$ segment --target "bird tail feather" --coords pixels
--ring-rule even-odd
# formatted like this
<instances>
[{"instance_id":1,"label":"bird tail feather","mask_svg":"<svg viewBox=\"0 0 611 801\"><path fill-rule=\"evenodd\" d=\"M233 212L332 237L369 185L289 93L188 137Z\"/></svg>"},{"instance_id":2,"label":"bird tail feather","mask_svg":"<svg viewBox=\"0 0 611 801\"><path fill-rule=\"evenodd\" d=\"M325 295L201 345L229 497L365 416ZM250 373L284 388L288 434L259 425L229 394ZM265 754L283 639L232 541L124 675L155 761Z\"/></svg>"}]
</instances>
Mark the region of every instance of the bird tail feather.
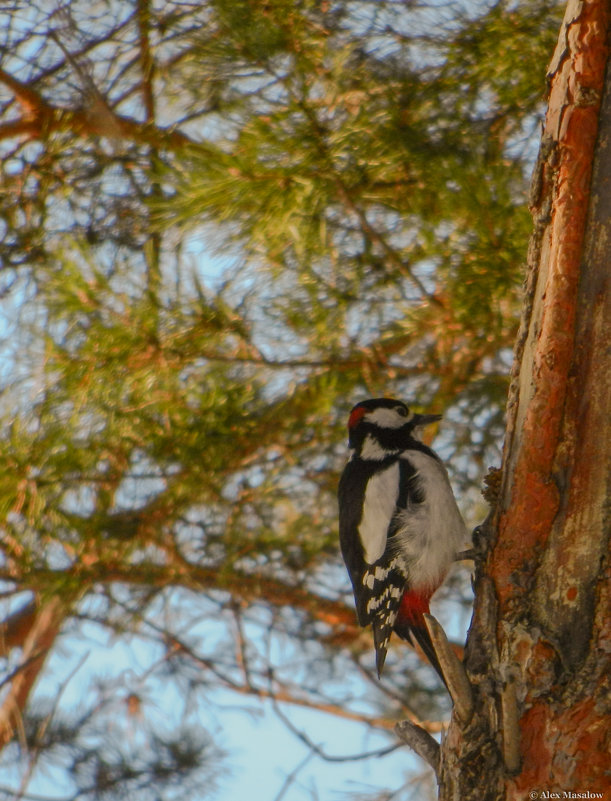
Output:
<instances>
[{"instance_id":1,"label":"bird tail feather","mask_svg":"<svg viewBox=\"0 0 611 801\"><path fill-rule=\"evenodd\" d=\"M388 645L393 628L392 624L387 620L384 621L374 620L372 625L376 658L376 666L379 679L382 673L386 657Z\"/></svg>"},{"instance_id":2,"label":"bird tail feather","mask_svg":"<svg viewBox=\"0 0 611 801\"><path fill-rule=\"evenodd\" d=\"M394 630L401 638L406 640L413 645L417 643L446 686L446 681L433 644L424 620L424 613L429 613L429 596L419 595L413 592L406 592L403 597L400 610L394 625Z\"/></svg>"}]
</instances>

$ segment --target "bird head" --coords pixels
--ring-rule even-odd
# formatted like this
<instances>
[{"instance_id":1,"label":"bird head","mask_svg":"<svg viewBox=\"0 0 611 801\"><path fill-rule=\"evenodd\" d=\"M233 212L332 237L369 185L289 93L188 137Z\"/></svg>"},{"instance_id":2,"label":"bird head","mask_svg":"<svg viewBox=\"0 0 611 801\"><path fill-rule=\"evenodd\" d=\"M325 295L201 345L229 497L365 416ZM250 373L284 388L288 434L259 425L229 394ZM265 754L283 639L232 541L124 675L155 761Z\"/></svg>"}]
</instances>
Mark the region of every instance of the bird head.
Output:
<instances>
[{"instance_id":1,"label":"bird head","mask_svg":"<svg viewBox=\"0 0 611 801\"><path fill-rule=\"evenodd\" d=\"M406 447L410 440L419 438L417 429L440 420L442 415L434 414L418 414L411 411L406 404L399 400L388 398L378 398L363 401L354 406L349 417L348 426L350 447L353 448L365 458L381 459Z\"/></svg>"}]
</instances>

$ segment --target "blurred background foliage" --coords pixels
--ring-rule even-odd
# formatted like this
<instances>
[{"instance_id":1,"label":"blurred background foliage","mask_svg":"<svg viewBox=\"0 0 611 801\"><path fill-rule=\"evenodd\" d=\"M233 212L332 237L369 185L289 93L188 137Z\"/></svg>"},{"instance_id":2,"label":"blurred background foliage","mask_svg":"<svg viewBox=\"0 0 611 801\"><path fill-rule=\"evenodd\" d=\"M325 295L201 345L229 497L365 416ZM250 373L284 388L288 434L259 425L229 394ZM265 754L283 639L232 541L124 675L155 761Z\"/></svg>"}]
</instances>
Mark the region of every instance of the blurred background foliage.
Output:
<instances>
[{"instance_id":1,"label":"blurred background foliage","mask_svg":"<svg viewBox=\"0 0 611 801\"><path fill-rule=\"evenodd\" d=\"M9 765L23 752L22 790L47 758L77 798L170 798L176 787L196 799L215 787L207 737L180 734L200 704L215 689L325 710L386 731L406 713L433 722L448 711L444 694L418 657L400 644L390 655L383 684L374 679L371 640L355 628L351 596L336 544L335 486L345 455L345 419L350 406L367 396L392 395L444 416L435 444L446 460L465 515L471 525L486 515L478 490L486 467L499 461L507 380L520 307L520 287L531 224L525 200L545 94L545 69L554 49L562 8L544 1L268 0L12 2L0 11L0 145L2 156L0 196L1 388L2 648L6 668L4 710L52 600L54 627L34 673L43 676L58 647L76 661L85 631L147 643L144 676L175 685L184 720L162 736L150 721L151 708L118 669L113 688L148 732L144 764L116 742L97 743L109 714L108 688L81 695L86 713L75 716L59 687L54 701L20 699L21 720L3 754ZM442 594L465 619L469 606L468 576L459 571Z\"/></svg>"}]
</instances>

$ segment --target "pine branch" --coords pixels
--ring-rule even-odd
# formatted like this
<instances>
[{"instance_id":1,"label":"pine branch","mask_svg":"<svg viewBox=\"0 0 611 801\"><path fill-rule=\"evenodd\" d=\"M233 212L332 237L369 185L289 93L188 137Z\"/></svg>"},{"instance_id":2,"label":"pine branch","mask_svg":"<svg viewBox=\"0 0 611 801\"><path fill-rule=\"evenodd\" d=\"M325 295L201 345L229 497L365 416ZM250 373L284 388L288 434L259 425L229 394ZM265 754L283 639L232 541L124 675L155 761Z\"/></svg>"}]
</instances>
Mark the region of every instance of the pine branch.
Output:
<instances>
[{"instance_id":1,"label":"pine branch","mask_svg":"<svg viewBox=\"0 0 611 801\"><path fill-rule=\"evenodd\" d=\"M27 135L31 138L43 138L51 133L68 131L77 136L100 136L112 139L122 139L131 141L137 144L146 144L157 148L181 151L188 147L203 148L190 137L174 128L164 128L147 123L140 123L133 119L120 115L113 111L105 101L100 106L100 101L86 109L67 109L52 105L45 100L42 95L0 67L0 82L13 92L23 111L22 118L0 125L0 138L6 138L18 135Z\"/></svg>"}]
</instances>

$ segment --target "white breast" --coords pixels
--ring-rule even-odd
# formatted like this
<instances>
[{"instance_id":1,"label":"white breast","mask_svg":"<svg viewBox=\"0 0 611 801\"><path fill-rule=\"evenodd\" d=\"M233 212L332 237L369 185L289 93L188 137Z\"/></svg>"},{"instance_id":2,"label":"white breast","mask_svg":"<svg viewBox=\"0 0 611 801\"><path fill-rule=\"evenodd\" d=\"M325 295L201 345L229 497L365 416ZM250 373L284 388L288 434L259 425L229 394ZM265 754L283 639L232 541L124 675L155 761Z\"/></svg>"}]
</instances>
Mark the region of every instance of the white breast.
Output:
<instances>
[{"instance_id":1,"label":"white breast","mask_svg":"<svg viewBox=\"0 0 611 801\"><path fill-rule=\"evenodd\" d=\"M455 500L445 468L439 461L421 451L411 450L402 453L400 458L406 459L416 470L425 501L420 504L414 504L399 513L400 528L397 534L398 551L407 563L412 589L437 587L442 581L457 553L466 541L466 529Z\"/></svg>"}]
</instances>

